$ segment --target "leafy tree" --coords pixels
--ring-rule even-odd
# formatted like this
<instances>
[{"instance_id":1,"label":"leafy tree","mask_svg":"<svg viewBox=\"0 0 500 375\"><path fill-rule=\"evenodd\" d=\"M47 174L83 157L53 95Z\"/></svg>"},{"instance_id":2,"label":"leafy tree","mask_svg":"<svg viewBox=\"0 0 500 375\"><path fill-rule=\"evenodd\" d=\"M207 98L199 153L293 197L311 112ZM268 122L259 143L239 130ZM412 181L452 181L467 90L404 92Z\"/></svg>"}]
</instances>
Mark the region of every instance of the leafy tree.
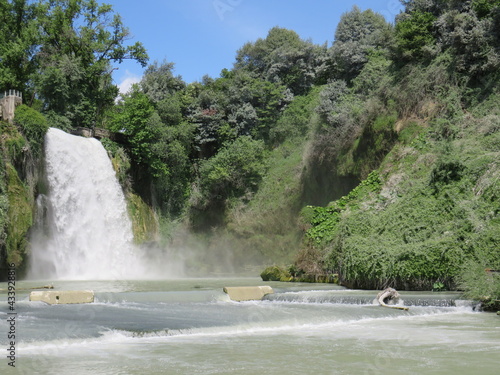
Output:
<instances>
[{"instance_id":1,"label":"leafy tree","mask_svg":"<svg viewBox=\"0 0 500 375\"><path fill-rule=\"evenodd\" d=\"M405 62L410 62L416 60L428 60L435 57L439 53L446 51L452 54L454 61L454 70L465 73L470 77L478 78L488 72L496 71L500 63L500 45L499 41L500 11L500 3L496 1L485 1L481 0L467 1L416 0L412 1L404 1L406 12L399 16L396 25L396 34L398 58Z\"/></svg>"},{"instance_id":2,"label":"leafy tree","mask_svg":"<svg viewBox=\"0 0 500 375\"><path fill-rule=\"evenodd\" d=\"M410 14L403 17L397 22L395 30L396 34L397 50L401 58L407 60L420 58L424 56L426 47L430 46L435 44L436 40L433 30L436 19L436 16L429 12L415 11Z\"/></svg>"},{"instance_id":3,"label":"leafy tree","mask_svg":"<svg viewBox=\"0 0 500 375\"><path fill-rule=\"evenodd\" d=\"M153 175L159 176L166 172L163 167L157 162L153 160L153 153L151 147L152 143L155 138L154 126L151 126L151 117L154 112L154 108L146 95L139 90L137 86L134 86L130 93L126 94L123 99L117 106L109 127L111 131L119 132L123 132L128 138L132 155L134 159L137 163L147 165L151 167Z\"/></svg>"},{"instance_id":4,"label":"leafy tree","mask_svg":"<svg viewBox=\"0 0 500 375\"><path fill-rule=\"evenodd\" d=\"M181 94L177 93L157 103L156 106L158 112L164 124L175 125L181 123L183 119L183 111L184 111Z\"/></svg>"},{"instance_id":5,"label":"leafy tree","mask_svg":"<svg viewBox=\"0 0 500 375\"><path fill-rule=\"evenodd\" d=\"M181 76L173 76L174 63L170 63L164 60L160 65L156 60L152 65L149 65L145 72L141 81L141 87L143 91L154 104L162 101L179 91L185 88L185 84Z\"/></svg>"},{"instance_id":6,"label":"leafy tree","mask_svg":"<svg viewBox=\"0 0 500 375\"><path fill-rule=\"evenodd\" d=\"M159 108L156 111L153 103L137 84L133 86L131 91L123 97L112 114L109 126L110 130L123 132L127 137L129 143L128 148L133 161L137 167L137 178L142 182L139 188L142 194L147 194L150 202L168 216L175 216L181 213L189 196L189 190L192 179L191 157L195 126L182 120L182 116L177 113L177 118L173 117L176 109L163 108L168 105L168 98L156 104Z\"/></svg>"},{"instance_id":7,"label":"leafy tree","mask_svg":"<svg viewBox=\"0 0 500 375\"><path fill-rule=\"evenodd\" d=\"M471 3L471 7L480 19L489 16L494 9L498 9L500 6L500 0L473 0Z\"/></svg>"},{"instance_id":8,"label":"leafy tree","mask_svg":"<svg viewBox=\"0 0 500 375\"><path fill-rule=\"evenodd\" d=\"M373 53L368 57L368 61L358 75L353 81L353 88L355 92L361 95L366 95L367 97L377 91L385 83L390 86L391 75L389 73L392 62L389 58L388 54L378 51Z\"/></svg>"},{"instance_id":9,"label":"leafy tree","mask_svg":"<svg viewBox=\"0 0 500 375\"><path fill-rule=\"evenodd\" d=\"M290 92L285 86L262 79L253 77L246 71L236 71L228 78L220 78L215 80L206 78L200 92L189 108L189 120L197 126L196 142L199 149L201 158L208 158L214 155L223 143L233 141L237 136L250 135L255 138L268 142L270 130L280 115L282 110L291 100L292 96Z\"/></svg>"},{"instance_id":10,"label":"leafy tree","mask_svg":"<svg viewBox=\"0 0 500 375\"><path fill-rule=\"evenodd\" d=\"M311 116L318 104L319 88L315 88L305 96L298 96L288 105L286 107L274 126L270 130L269 138L272 146L277 146L287 140L291 140L296 142L299 140L303 140L307 134L310 127Z\"/></svg>"},{"instance_id":11,"label":"leafy tree","mask_svg":"<svg viewBox=\"0 0 500 375\"><path fill-rule=\"evenodd\" d=\"M38 88L38 93L44 100L45 106L45 110L52 115L58 115L66 117L73 125L87 126L92 125L93 112L95 111L89 98L87 97L85 88L81 84L85 77L85 72L82 66L80 58L69 55L58 56L57 54L45 57L43 71L36 79L36 84Z\"/></svg>"},{"instance_id":12,"label":"leafy tree","mask_svg":"<svg viewBox=\"0 0 500 375\"><path fill-rule=\"evenodd\" d=\"M129 46L124 45L130 33L123 24L119 15L114 14L110 5L100 5L94 0L54 0L49 2L39 3L40 16L38 20L42 41L39 53L40 73L36 81L38 90L45 104L45 109L67 117L72 120L75 126L82 125L93 126L101 116L104 109L113 105L118 90L111 82L111 63L120 63L126 59L133 59L145 67L148 57L143 45L138 42Z\"/></svg>"},{"instance_id":13,"label":"leafy tree","mask_svg":"<svg viewBox=\"0 0 500 375\"><path fill-rule=\"evenodd\" d=\"M2 37L0 40L0 90L10 89L13 88L25 92L25 98L32 93L33 89L28 86L29 79L36 69L36 55L39 43L39 36L37 24L37 16L39 16L39 10L35 3L31 4L26 0L0 0L0 33Z\"/></svg>"},{"instance_id":14,"label":"leafy tree","mask_svg":"<svg viewBox=\"0 0 500 375\"><path fill-rule=\"evenodd\" d=\"M359 73L368 60L368 57L372 50L377 49L386 49L392 44L392 26L386 22L383 16L370 10L362 11L356 6L350 11L343 14L335 32L335 41L330 52L333 63L333 74L341 77L346 80L351 80Z\"/></svg>"},{"instance_id":15,"label":"leafy tree","mask_svg":"<svg viewBox=\"0 0 500 375\"><path fill-rule=\"evenodd\" d=\"M241 127L240 134L249 134L257 138L267 141L269 137L269 131L278 119L281 114L281 109L285 107L287 103L289 103L293 97L287 90L285 86L259 79L248 80L245 85L241 87L240 92L245 99L251 104L255 111L250 113L251 116L257 115L257 122L256 127L248 129Z\"/></svg>"},{"instance_id":16,"label":"leafy tree","mask_svg":"<svg viewBox=\"0 0 500 375\"><path fill-rule=\"evenodd\" d=\"M265 161L265 147L262 141L254 140L248 136L240 136L233 143L226 145L213 157L202 164L200 170L200 183L203 194L207 200L223 200L233 197L239 197L246 193L255 191L266 170Z\"/></svg>"},{"instance_id":17,"label":"leafy tree","mask_svg":"<svg viewBox=\"0 0 500 375\"><path fill-rule=\"evenodd\" d=\"M325 124L333 126L338 126L342 123L339 120L340 113L343 112L341 105L344 98L348 93L347 83L343 80L335 80L324 87L320 94L320 102L316 110Z\"/></svg>"},{"instance_id":18,"label":"leafy tree","mask_svg":"<svg viewBox=\"0 0 500 375\"><path fill-rule=\"evenodd\" d=\"M452 10L443 14L436 23L439 37L439 44L442 50L450 50L454 57L455 69L460 72L466 73L470 76L475 76L489 72L496 71L500 65L500 47L498 44L498 30L493 20L485 16L480 20L475 12L470 10L462 12L456 10Z\"/></svg>"},{"instance_id":19,"label":"leafy tree","mask_svg":"<svg viewBox=\"0 0 500 375\"><path fill-rule=\"evenodd\" d=\"M193 101L188 110L188 118L191 123L195 124L196 130L195 142L201 158L208 158L214 155L223 142L219 136L220 129L226 128L227 120L226 110L228 98L222 92L210 84L202 86L198 95Z\"/></svg>"},{"instance_id":20,"label":"leafy tree","mask_svg":"<svg viewBox=\"0 0 500 375\"><path fill-rule=\"evenodd\" d=\"M248 42L237 52L235 67L236 70L242 69L252 73L258 77L274 83L282 84L289 88L296 96L304 93L314 84L318 77L321 70L322 58L326 53L326 47L315 46L312 42L303 40L293 31L283 28L275 27L269 31L268 36L264 39L258 39L255 43Z\"/></svg>"},{"instance_id":21,"label":"leafy tree","mask_svg":"<svg viewBox=\"0 0 500 375\"><path fill-rule=\"evenodd\" d=\"M151 130L155 132L155 139L152 141L151 148L153 156L168 169L168 173L158 176L153 179L153 186L156 204L161 208L162 212L172 217L176 217L182 213L190 193L190 186L193 179L191 158L194 133L194 126L186 122L173 126L167 126L158 122L159 118L153 115L150 120L150 124Z\"/></svg>"},{"instance_id":22,"label":"leafy tree","mask_svg":"<svg viewBox=\"0 0 500 375\"><path fill-rule=\"evenodd\" d=\"M373 43L383 43L387 37L386 33L390 30L390 26L382 15L374 12L370 9L362 12L358 6L353 6L352 10L343 14L335 32L335 42L361 41L367 39Z\"/></svg>"},{"instance_id":23,"label":"leafy tree","mask_svg":"<svg viewBox=\"0 0 500 375\"><path fill-rule=\"evenodd\" d=\"M462 10L468 6L469 1L457 0L400 0L405 8L405 13L408 14L415 12L425 12L430 13L436 17L451 9L458 9Z\"/></svg>"}]
</instances>

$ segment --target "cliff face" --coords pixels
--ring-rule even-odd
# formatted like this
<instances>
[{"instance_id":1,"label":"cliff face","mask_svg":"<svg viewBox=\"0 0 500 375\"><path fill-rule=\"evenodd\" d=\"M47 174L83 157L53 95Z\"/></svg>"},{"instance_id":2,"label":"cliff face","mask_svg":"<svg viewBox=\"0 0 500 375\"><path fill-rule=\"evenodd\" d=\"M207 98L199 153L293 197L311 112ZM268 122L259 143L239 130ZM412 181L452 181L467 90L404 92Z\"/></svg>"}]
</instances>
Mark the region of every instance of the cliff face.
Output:
<instances>
[{"instance_id":1,"label":"cliff face","mask_svg":"<svg viewBox=\"0 0 500 375\"><path fill-rule=\"evenodd\" d=\"M27 256L29 250L29 244L27 238L28 232L33 223L34 201L35 191L38 180L37 173L41 166L40 159L33 158L32 151L29 143L15 125L2 122L1 152L0 171L0 252L1 258L0 267L5 270L7 264L15 263L21 276L25 269ZM6 272L1 272L2 276L6 276Z\"/></svg>"},{"instance_id":2,"label":"cliff face","mask_svg":"<svg viewBox=\"0 0 500 375\"><path fill-rule=\"evenodd\" d=\"M450 104L439 100L423 103L412 115L383 125L375 120L343 153L338 159L337 169L373 161L362 157L355 162L361 143L373 143L367 150L370 154L376 150L378 136L385 126L385 133L391 132L396 136L375 170L356 188L347 195L330 203L325 207L308 207L302 213L307 225L301 254L316 249L316 262L326 272L337 273L346 285L359 288L383 288L389 286L404 289L432 289L438 286L450 289L465 287L468 269L497 269L500 265L498 250L500 242L500 110L497 104L498 94L490 94L472 106L451 108ZM297 259L300 267L300 255Z\"/></svg>"},{"instance_id":3,"label":"cliff face","mask_svg":"<svg viewBox=\"0 0 500 375\"><path fill-rule=\"evenodd\" d=\"M43 164L43 140L48 127L45 117L33 109L24 105L19 105L15 111L15 118L13 122L0 121L1 138L0 143L0 277L7 277L6 268L8 263L16 263L18 274L21 278L26 270L29 251L28 233L33 224L35 212L35 197L39 190L43 190L43 184L41 179Z\"/></svg>"}]
</instances>

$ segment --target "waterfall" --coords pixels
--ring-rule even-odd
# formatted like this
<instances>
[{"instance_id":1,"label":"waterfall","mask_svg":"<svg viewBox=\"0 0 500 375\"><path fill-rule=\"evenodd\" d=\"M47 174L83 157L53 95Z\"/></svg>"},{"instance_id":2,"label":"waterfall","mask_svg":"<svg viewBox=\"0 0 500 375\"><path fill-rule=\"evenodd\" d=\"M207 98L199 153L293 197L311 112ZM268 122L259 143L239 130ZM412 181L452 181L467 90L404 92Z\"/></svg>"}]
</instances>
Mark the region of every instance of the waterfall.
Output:
<instances>
[{"instance_id":1,"label":"waterfall","mask_svg":"<svg viewBox=\"0 0 500 375\"><path fill-rule=\"evenodd\" d=\"M50 128L45 139L45 159L48 196L39 196L39 210L44 211L43 224L37 225L38 229L32 240L32 251L30 267L30 277L37 278L91 280L123 279L140 278L147 273L137 248L133 244L132 225L127 213L125 198L107 153L99 140L70 135L58 129Z\"/></svg>"}]
</instances>

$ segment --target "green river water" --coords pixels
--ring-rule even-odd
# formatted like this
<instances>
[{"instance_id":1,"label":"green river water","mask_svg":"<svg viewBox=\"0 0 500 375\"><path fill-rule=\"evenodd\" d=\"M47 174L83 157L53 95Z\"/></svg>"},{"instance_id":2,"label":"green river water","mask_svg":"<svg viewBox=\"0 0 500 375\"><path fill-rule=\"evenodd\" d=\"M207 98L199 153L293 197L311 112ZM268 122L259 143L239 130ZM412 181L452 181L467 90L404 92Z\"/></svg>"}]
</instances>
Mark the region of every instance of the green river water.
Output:
<instances>
[{"instance_id":1,"label":"green river water","mask_svg":"<svg viewBox=\"0 0 500 375\"><path fill-rule=\"evenodd\" d=\"M58 290L93 289L97 298L93 304L51 306L41 302L29 302L29 291L19 291L48 282L17 282L15 311L15 368L8 365L9 308L6 292L0 292L0 343L3 354L0 360L0 374L67 374L71 375L180 374L489 374L500 374L500 316L475 311L469 302L460 300L459 294L402 292L403 303L410 308L406 311L384 308L371 303L378 291L355 291L328 284L266 283L254 278L153 280L152 281L57 281L54 286ZM276 291L262 301L232 302L222 290L223 286L246 286L269 285Z\"/></svg>"}]
</instances>

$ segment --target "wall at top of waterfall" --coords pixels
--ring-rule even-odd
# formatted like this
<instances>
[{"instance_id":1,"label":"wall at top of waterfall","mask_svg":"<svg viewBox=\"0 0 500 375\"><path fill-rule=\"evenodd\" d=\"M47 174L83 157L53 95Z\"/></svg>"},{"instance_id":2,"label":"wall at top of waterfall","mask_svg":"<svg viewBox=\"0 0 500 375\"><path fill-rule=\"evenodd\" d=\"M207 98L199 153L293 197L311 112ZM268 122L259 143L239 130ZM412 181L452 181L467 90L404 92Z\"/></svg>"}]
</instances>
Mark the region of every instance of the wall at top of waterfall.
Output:
<instances>
[{"instance_id":1,"label":"wall at top of waterfall","mask_svg":"<svg viewBox=\"0 0 500 375\"><path fill-rule=\"evenodd\" d=\"M2 93L0 93L0 118L5 121L12 122L14 118L15 113L15 109L18 105L22 104L22 95L19 91L15 90L9 90Z\"/></svg>"},{"instance_id":2,"label":"wall at top of waterfall","mask_svg":"<svg viewBox=\"0 0 500 375\"><path fill-rule=\"evenodd\" d=\"M30 278L67 279L131 279L144 278L149 273L140 249L133 245L132 225L127 213L126 201L106 151L99 140L70 135L58 129L50 128L46 136L45 149L46 177L48 185L48 195L38 197L39 211L45 212L32 239L32 253L30 265Z\"/></svg>"}]
</instances>

